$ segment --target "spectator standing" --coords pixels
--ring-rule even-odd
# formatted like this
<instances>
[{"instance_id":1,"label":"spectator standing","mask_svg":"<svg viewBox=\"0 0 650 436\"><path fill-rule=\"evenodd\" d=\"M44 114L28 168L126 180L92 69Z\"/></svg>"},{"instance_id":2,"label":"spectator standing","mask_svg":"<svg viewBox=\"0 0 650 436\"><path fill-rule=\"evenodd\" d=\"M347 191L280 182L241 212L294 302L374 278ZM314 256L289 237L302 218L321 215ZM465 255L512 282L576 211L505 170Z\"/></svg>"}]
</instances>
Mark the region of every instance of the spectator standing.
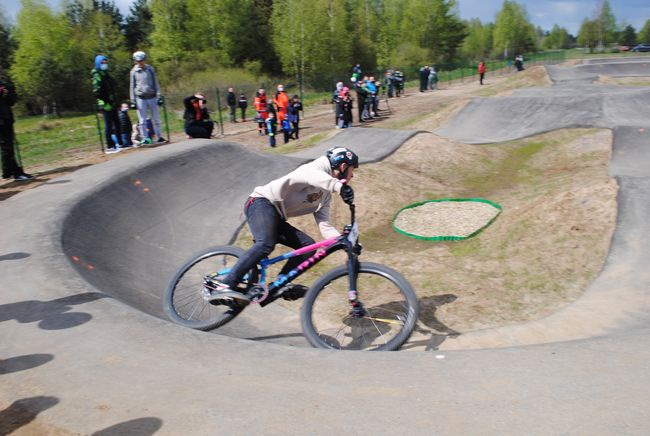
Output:
<instances>
[{"instance_id":1,"label":"spectator standing","mask_svg":"<svg viewBox=\"0 0 650 436\"><path fill-rule=\"evenodd\" d=\"M399 97L404 94L405 78L405 77L402 71L398 70L397 69L394 73L395 86L396 96Z\"/></svg>"},{"instance_id":2,"label":"spectator standing","mask_svg":"<svg viewBox=\"0 0 650 436\"><path fill-rule=\"evenodd\" d=\"M241 120L242 122L246 122L246 111L248 104L246 97L244 93L239 94L238 105L239 109L240 107L241 115Z\"/></svg>"},{"instance_id":3,"label":"spectator standing","mask_svg":"<svg viewBox=\"0 0 650 436\"><path fill-rule=\"evenodd\" d=\"M185 131L188 137L193 138L211 138L214 127L214 124L210 117L207 107L207 101L203 93L198 92L193 95L186 97L184 100L185 112L184 110Z\"/></svg>"},{"instance_id":4,"label":"spectator standing","mask_svg":"<svg viewBox=\"0 0 650 436\"><path fill-rule=\"evenodd\" d=\"M267 133L269 137L269 142L271 147L276 147L276 140L275 136L277 132L277 123L275 117L275 112L269 112L267 117L265 121L266 129Z\"/></svg>"},{"instance_id":5,"label":"spectator standing","mask_svg":"<svg viewBox=\"0 0 650 436\"><path fill-rule=\"evenodd\" d=\"M387 94L388 98L393 98L395 94L395 80L394 71L392 70L387 70L384 74L384 83L387 87Z\"/></svg>"},{"instance_id":6,"label":"spectator standing","mask_svg":"<svg viewBox=\"0 0 650 436\"><path fill-rule=\"evenodd\" d=\"M277 91L274 99L274 103L276 107L277 115L277 122L281 124L287 114L287 110L289 103L289 99L286 93L282 84L277 85Z\"/></svg>"},{"instance_id":7,"label":"spectator standing","mask_svg":"<svg viewBox=\"0 0 650 436\"><path fill-rule=\"evenodd\" d=\"M521 71L524 70L523 61L523 56L521 55L517 55L515 59L515 66L517 71Z\"/></svg>"},{"instance_id":8,"label":"spectator standing","mask_svg":"<svg viewBox=\"0 0 650 436\"><path fill-rule=\"evenodd\" d=\"M338 115L337 111L338 105L340 98L341 92L344 87L344 86L343 82L337 82L336 85L335 89L332 93L332 98L331 103L332 103L335 115L335 126L338 126ZM354 83L354 77L352 77Z\"/></svg>"},{"instance_id":9,"label":"spectator standing","mask_svg":"<svg viewBox=\"0 0 650 436\"><path fill-rule=\"evenodd\" d=\"M164 99L161 93L159 82L154 68L145 62L146 58L145 52L141 51L136 51L133 55L133 59L135 64L130 73L130 99L137 109L138 119L138 124L142 137L142 143L151 144L153 140L149 135L146 126L146 120L150 112L158 144L168 142L162 137L158 106L164 105Z\"/></svg>"},{"instance_id":10,"label":"spectator standing","mask_svg":"<svg viewBox=\"0 0 650 436\"><path fill-rule=\"evenodd\" d=\"M358 113L359 122L364 122L370 118L369 111L369 93L365 81L356 82L355 87L357 93L357 97Z\"/></svg>"},{"instance_id":11,"label":"spectator standing","mask_svg":"<svg viewBox=\"0 0 650 436\"><path fill-rule=\"evenodd\" d=\"M484 77L487 69L485 63L482 59L478 65L478 71L480 83L480 85L483 85Z\"/></svg>"},{"instance_id":12,"label":"spectator standing","mask_svg":"<svg viewBox=\"0 0 650 436\"><path fill-rule=\"evenodd\" d=\"M284 139L284 144L288 143L290 138L291 138L292 130L291 121L290 123L289 118L288 114L287 114L281 123L281 129L283 133Z\"/></svg>"},{"instance_id":13,"label":"spectator standing","mask_svg":"<svg viewBox=\"0 0 650 436\"><path fill-rule=\"evenodd\" d=\"M103 55L97 55L95 59L95 67L91 72L91 78L93 93L97 101L98 109L102 112L104 123L104 130L107 147L104 153L109 154L118 152L122 150L120 124L118 115L116 94L115 93L115 83L109 72L108 58ZM114 132L119 143L116 144L112 137Z\"/></svg>"},{"instance_id":14,"label":"spectator standing","mask_svg":"<svg viewBox=\"0 0 650 436\"><path fill-rule=\"evenodd\" d=\"M257 92L254 102L254 106L257 113L256 119L258 123L258 133L261 137L265 134L266 128L265 123L268 116L268 107L266 95L264 89L260 88Z\"/></svg>"},{"instance_id":15,"label":"spectator standing","mask_svg":"<svg viewBox=\"0 0 650 436\"><path fill-rule=\"evenodd\" d=\"M288 112L289 119L292 125L292 139L299 139L299 132L300 112L303 111L303 106L298 95L294 95L291 100L289 105Z\"/></svg>"},{"instance_id":16,"label":"spectator standing","mask_svg":"<svg viewBox=\"0 0 650 436\"><path fill-rule=\"evenodd\" d=\"M1 66L0 67L0 155L2 163L2 178L7 179L12 178L16 181L27 181L33 179L33 176L25 173L16 160L14 145L15 140L14 121L13 113L11 107L15 104L17 97L14 86L10 79L5 76Z\"/></svg>"},{"instance_id":17,"label":"spectator standing","mask_svg":"<svg viewBox=\"0 0 650 436\"><path fill-rule=\"evenodd\" d=\"M232 123L236 123L236 118L237 98L234 92L234 88L230 87L229 86L226 101L227 99L227 104L229 108L230 122Z\"/></svg>"},{"instance_id":18,"label":"spectator standing","mask_svg":"<svg viewBox=\"0 0 650 436\"><path fill-rule=\"evenodd\" d=\"M369 78L365 75L364 81L368 94L366 100L367 112L369 113L368 117L371 118L376 116L376 110L377 102L376 104L377 96L377 87L375 84L374 77Z\"/></svg>"},{"instance_id":19,"label":"spectator standing","mask_svg":"<svg viewBox=\"0 0 650 436\"><path fill-rule=\"evenodd\" d=\"M351 126L352 122L352 102L350 96L348 87L344 87L341 92L341 94L337 104L337 113L338 121L337 128L347 128Z\"/></svg>"},{"instance_id":20,"label":"spectator standing","mask_svg":"<svg viewBox=\"0 0 650 436\"><path fill-rule=\"evenodd\" d=\"M430 90L434 90L436 88L438 80L437 72L436 72L434 67L431 67L430 70L428 78L428 87Z\"/></svg>"},{"instance_id":21,"label":"spectator standing","mask_svg":"<svg viewBox=\"0 0 650 436\"><path fill-rule=\"evenodd\" d=\"M430 70L428 66L424 66L420 68L420 86L419 90L420 92L424 92L426 90L428 82L428 78Z\"/></svg>"},{"instance_id":22,"label":"spectator standing","mask_svg":"<svg viewBox=\"0 0 650 436\"><path fill-rule=\"evenodd\" d=\"M359 81L362 77L363 73L359 63L357 63L352 69L352 73L351 77L355 79L354 81Z\"/></svg>"}]
</instances>

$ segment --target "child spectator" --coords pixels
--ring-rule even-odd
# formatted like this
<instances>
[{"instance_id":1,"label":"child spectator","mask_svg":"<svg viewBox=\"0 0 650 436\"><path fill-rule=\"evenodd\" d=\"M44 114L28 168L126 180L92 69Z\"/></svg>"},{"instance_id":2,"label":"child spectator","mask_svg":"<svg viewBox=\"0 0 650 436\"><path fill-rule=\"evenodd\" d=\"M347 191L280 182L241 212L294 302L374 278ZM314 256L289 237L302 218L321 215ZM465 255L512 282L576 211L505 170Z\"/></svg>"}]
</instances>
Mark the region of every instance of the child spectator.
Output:
<instances>
[{"instance_id":1,"label":"child spectator","mask_svg":"<svg viewBox=\"0 0 650 436\"><path fill-rule=\"evenodd\" d=\"M241 93L239 97L238 104L239 107L241 111L241 120L242 122L246 122L246 110L248 105L246 97L244 93Z\"/></svg>"},{"instance_id":2,"label":"child spectator","mask_svg":"<svg viewBox=\"0 0 650 436\"><path fill-rule=\"evenodd\" d=\"M338 121L336 127L337 129L350 127L352 122L352 104L349 93L349 89L345 87L341 90L341 94L337 104L337 117Z\"/></svg>"},{"instance_id":3,"label":"child spectator","mask_svg":"<svg viewBox=\"0 0 650 436\"><path fill-rule=\"evenodd\" d=\"M265 90L260 88L257 92L254 102L254 106L256 111L257 111L256 120L258 123L258 134L262 137L265 133L265 122L268 116L268 107L266 95Z\"/></svg>"},{"instance_id":4,"label":"child spectator","mask_svg":"<svg viewBox=\"0 0 650 436\"><path fill-rule=\"evenodd\" d=\"M289 140L291 136L292 130L291 121L290 123L289 119L287 115L282 121L281 123L281 127L284 135L284 144L288 143Z\"/></svg>"},{"instance_id":5,"label":"child spectator","mask_svg":"<svg viewBox=\"0 0 650 436\"><path fill-rule=\"evenodd\" d=\"M344 86L343 82L336 82L336 87L332 94L332 98L331 103L333 104L335 116L335 126L338 126L339 119L337 110L339 101L340 99L341 92L344 87Z\"/></svg>"},{"instance_id":6,"label":"child spectator","mask_svg":"<svg viewBox=\"0 0 650 436\"><path fill-rule=\"evenodd\" d=\"M275 136L277 129L277 124L275 118L275 112L269 112L265 122L267 134L268 134L271 147L276 147L276 142Z\"/></svg>"},{"instance_id":7,"label":"child spectator","mask_svg":"<svg viewBox=\"0 0 650 436\"><path fill-rule=\"evenodd\" d=\"M129 103L123 102L120 107L120 111L118 114L119 122L120 126L121 136L123 147L138 146L133 143L131 137L131 133L133 130L133 126L132 122L128 113L129 107Z\"/></svg>"},{"instance_id":8,"label":"child spectator","mask_svg":"<svg viewBox=\"0 0 650 436\"><path fill-rule=\"evenodd\" d=\"M292 139L299 139L299 128L300 116L299 112L303 110L303 106L300 100L298 95L294 95L291 100L289 106L289 119L292 125Z\"/></svg>"}]
</instances>

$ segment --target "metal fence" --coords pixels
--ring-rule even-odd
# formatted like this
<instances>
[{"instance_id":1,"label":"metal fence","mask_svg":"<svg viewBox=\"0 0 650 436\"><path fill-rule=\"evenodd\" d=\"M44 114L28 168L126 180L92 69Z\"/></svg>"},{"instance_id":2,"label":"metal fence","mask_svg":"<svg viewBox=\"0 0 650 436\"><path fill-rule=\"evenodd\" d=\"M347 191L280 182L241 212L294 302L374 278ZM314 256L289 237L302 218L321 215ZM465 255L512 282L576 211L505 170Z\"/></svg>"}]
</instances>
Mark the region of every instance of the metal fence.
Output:
<instances>
[{"instance_id":1,"label":"metal fence","mask_svg":"<svg viewBox=\"0 0 650 436\"><path fill-rule=\"evenodd\" d=\"M77 102L77 107L86 108L74 113L57 114L52 108L44 108L45 116L19 117L16 126L17 139L23 151L22 155L28 165L41 162L53 153L65 157L71 154L70 150L83 152L103 150L103 120L94 107L93 102L83 101ZM242 130L240 126L229 123L229 111L226 101L227 88L215 87L211 89L197 89L165 94L165 104L161 112L161 120L167 135L173 138L183 134L184 129L183 114L184 110L183 99L187 96L199 91L206 95L208 109L215 124L214 135L219 136ZM468 63L458 64L433 65L438 73L439 83L454 83L478 80L477 65ZM244 94L248 102L246 113L247 120L255 117L254 103L255 92L260 88L266 89L268 99L273 97L277 84L268 82L257 85L249 84L235 90L235 95ZM297 83L285 82L285 88L290 97L295 94L308 100L305 110L309 111L317 105L330 102L331 92L310 92L303 95ZM532 54L523 54L526 67L561 63L566 59L566 50ZM486 60L487 76L496 76L506 74L514 70L513 62L509 60ZM419 82L419 68L401 68L406 77L406 87L411 87ZM337 80L349 84L349 76L346 72L341 79L332 78L332 90ZM385 70L376 70L367 74L373 74L378 81L383 78ZM132 110L130 114L133 124L137 124L137 114ZM236 117L241 120L240 112L237 108Z\"/></svg>"}]
</instances>

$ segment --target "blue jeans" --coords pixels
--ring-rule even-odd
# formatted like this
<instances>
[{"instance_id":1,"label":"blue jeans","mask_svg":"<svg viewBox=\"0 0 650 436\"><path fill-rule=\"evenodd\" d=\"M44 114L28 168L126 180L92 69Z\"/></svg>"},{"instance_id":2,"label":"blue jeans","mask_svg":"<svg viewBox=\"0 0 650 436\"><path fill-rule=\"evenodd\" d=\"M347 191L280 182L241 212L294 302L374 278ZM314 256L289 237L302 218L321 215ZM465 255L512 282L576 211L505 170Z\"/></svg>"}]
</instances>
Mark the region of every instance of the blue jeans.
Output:
<instances>
[{"instance_id":1,"label":"blue jeans","mask_svg":"<svg viewBox=\"0 0 650 436\"><path fill-rule=\"evenodd\" d=\"M282 217L268 199L261 197L249 199L245 211L249 227L253 236L254 244L237 262L228 275L224 278L223 282L233 288L240 282L245 274L258 263L272 252L277 243L296 249L315 243L313 238L289 224ZM289 259L279 274L287 273L309 257L309 253Z\"/></svg>"},{"instance_id":2,"label":"blue jeans","mask_svg":"<svg viewBox=\"0 0 650 436\"><path fill-rule=\"evenodd\" d=\"M103 117L104 121L104 130L106 141L107 148L113 148L117 145L117 146L121 146L120 142L121 140L121 133L119 119L117 110L109 110L111 111L102 110ZM118 142L117 144L113 141L112 135L113 133L117 136Z\"/></svg>"}]
</instances>

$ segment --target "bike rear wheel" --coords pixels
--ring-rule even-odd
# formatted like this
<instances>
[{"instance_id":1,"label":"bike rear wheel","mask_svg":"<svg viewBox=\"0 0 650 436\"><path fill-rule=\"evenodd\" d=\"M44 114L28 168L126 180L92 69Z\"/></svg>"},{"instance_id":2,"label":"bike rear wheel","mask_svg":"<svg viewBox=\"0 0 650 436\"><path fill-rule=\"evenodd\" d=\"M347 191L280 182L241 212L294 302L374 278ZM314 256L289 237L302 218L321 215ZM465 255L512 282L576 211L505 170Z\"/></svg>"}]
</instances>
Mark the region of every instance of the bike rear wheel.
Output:
<instances>
[{"instance_id":1,"label":"bike rear wheel","mask_svg":"<svg viewBox=\"0 0 650 436\"><path fill-rule=\"evenodd\" d=\"M418 303L416 294L407 280L396 271L386 266L372 263L360 263L357 280L358 299L363 305L365 311L361 314L353 314L348 298L349 282L347 266L341 266L329 272L314 283L306 295L302 310L302 323L304 335L312 346L321 348L351 350L396 350L408 339L414 328L418 313Z\"/></svg>"},{"instance_id":2,"label":"bike rear wheel","mask_svg":"<svg viewBox=\"0 0 650 436\"><path fill-rule=\"evenodd\" d=\"M246 307L240 303L233 303L229 305L213 305L203 299L201 292L204 285L203 279L210 274L218 273L215 279L219 280L225 276L243 254L244 250L231 246L215 247L195 256L183 265L175 274L170 281L165 292L163 305L165 312L171 320L178 324L195 329L207 331L220 327L230 321ZM257 270L252 270L247 277L252 282L257 281ZM245 280L238 289L245 292L249 285Z\"/></svg>"}]
</instances>

